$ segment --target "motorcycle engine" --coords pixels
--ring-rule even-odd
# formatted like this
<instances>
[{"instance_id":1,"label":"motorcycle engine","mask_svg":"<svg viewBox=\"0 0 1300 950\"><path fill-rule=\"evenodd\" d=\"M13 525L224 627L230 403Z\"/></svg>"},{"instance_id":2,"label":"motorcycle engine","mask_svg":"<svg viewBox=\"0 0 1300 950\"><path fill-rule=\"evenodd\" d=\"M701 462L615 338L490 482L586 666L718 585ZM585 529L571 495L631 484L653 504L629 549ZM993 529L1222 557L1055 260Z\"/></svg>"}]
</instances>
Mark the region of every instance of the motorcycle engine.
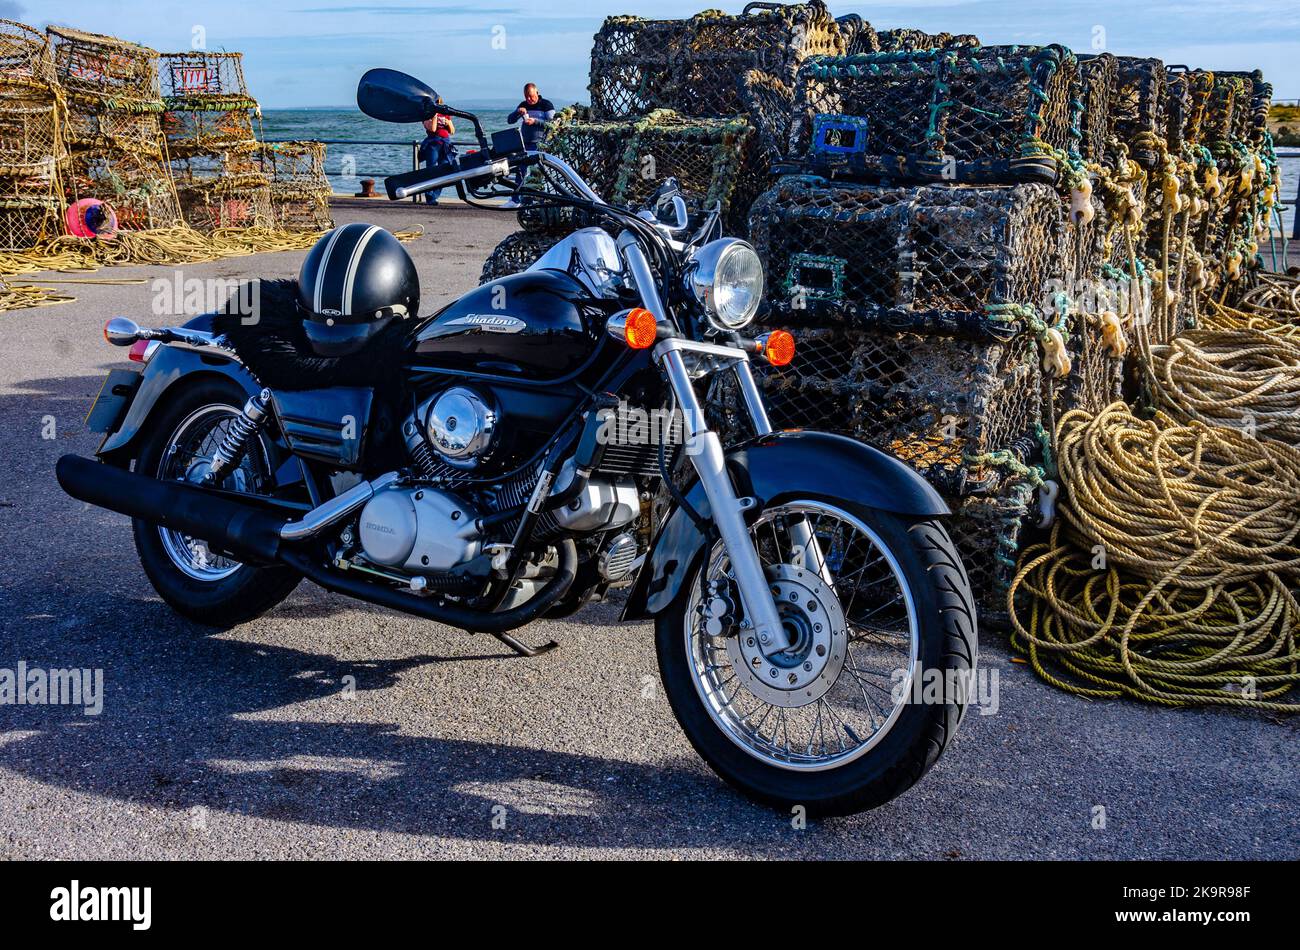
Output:
<instances>
[{"instance_id":1,"label":"motorcycle engine","mask_svg":"<svg viewBox=\"0 0 1300 950\"><path fill-rule=\"evenodd\" d=\"M477 512L457 496L424 486L420 488L391 488L378 492L363 508L359 524L359 539L366 558L377 564L419 573L439 573L449 571L481 554L481 540Z\"/></svg>"}]
</instances>

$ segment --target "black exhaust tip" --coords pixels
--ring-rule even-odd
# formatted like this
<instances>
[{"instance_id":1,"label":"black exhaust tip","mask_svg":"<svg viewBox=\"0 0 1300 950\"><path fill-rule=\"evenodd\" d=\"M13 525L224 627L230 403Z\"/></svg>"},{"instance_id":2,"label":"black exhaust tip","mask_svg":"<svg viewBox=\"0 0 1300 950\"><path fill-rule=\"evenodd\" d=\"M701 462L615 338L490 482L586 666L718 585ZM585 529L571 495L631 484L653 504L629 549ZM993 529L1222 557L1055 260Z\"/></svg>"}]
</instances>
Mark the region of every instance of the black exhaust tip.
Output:
<instances>
[{"instance_id":1,"label":"black exhaust tip","mask_svg":"<svg viewBox=\"0 0 1300 950\"><path fill-rule=\"evenodd\" d=\"M184 533L198 539L241 560L271 563L279 560L280 530L287 520L250 502L245 503L218 492L185 482L165 482L76 455L64 455L56 463L56 477L63 490L73 498Z\"/></svg>"}]
</instances>

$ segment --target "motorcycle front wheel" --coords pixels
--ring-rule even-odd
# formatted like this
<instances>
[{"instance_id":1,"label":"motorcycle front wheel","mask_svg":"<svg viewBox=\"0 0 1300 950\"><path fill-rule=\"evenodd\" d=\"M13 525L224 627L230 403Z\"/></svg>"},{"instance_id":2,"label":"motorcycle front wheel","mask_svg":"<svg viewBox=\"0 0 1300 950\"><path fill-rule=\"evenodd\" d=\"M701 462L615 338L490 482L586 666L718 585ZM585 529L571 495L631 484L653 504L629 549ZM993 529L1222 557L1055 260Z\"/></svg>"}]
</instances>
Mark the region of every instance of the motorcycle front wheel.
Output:
<instances>
[{"instance_id":1,"label":"motorcycle front wheel","mask_svg":"<svg viewBox=\"0 0 1300 950\"><path fill-rule=\"evenodd\" d=\"M809 498L787 502L762 511L750 529L791 647L769 656L744 622L726 554L719 542L700 559L674 603L656 618L657 653L665 690L675 715L694 748L722 778L748 796L785 809L803 807L809 816L849 814L882 805L912 787L940 757L964 715L977 658L976 616L966 572L943 525Z\"/></svg>"}]
</instances>

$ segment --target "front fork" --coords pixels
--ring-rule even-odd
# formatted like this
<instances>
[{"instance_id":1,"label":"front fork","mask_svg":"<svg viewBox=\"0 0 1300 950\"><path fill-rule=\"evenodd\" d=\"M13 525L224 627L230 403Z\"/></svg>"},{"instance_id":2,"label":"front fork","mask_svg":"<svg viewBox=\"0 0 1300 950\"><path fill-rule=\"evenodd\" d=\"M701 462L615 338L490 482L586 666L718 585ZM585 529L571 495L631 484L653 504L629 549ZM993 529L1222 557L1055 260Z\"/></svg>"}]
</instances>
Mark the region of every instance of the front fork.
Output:
<instances>
[{"instance_id":1,"label":"front fork","mask_svg":"<svg viewBox=\"0 0 1300 950\"><path fill-rule=\"evenodd\" d=\"M742 505L727 474L721 440L709 427L693 386L682 349L672 346L672 340L660 344L656 356L672 388L682 412L684 442L709 503L711 515L726 550L745 613L765 653L775 653L789 648L793 643L781 622L759 557L742 514ZM752 379L747 361L743 357L736 363L736 372Z\"/></svg>"},{"instance_id":2,"label":"front fork","mask_svg":"<svg viewBox=\"0 0 1300 950\"><path fill-rule=\"evenodd\" d=\"M724 451L718 435L710 429L693 385L685 354L725 362L734 372L752 424L759 436L773 431L749 365L748 353L742 349L669 337L656 345L653 355L666 376L682 412L685 443L710 507L711 515L725 549L744 608L746 622L750 623L765 655L790 649L794 642L782 624L763 567L742 512L756 500L748 498L743 506L726 471ZM650 267L634 239L624 234L618 242L645 307L662 323L666 314ZM834 588L819 545L807 521L800 521L791 528L792 554L816 571Z\"/></svg>"}]
</instances>

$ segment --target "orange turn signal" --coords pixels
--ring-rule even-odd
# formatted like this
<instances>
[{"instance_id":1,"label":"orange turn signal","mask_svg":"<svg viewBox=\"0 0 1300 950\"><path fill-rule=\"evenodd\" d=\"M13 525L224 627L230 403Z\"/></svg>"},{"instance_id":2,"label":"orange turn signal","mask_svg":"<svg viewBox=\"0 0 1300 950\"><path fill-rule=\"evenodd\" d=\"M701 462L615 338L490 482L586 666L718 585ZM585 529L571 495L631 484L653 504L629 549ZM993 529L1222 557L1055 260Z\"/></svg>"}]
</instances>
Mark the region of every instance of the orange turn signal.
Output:
<instances>
[{"instance_id":1,"label":"orange turn signal","mask_svg":"<svg viewBox=\"0 0 1300 950\"><path fill-rule=\"evenodd\" d=\"M795 352L795 339L789 332L782 330L774 330L760 337L759 342L762 354L771 365L778 366L785 366L792 362Z\"/></svg>"},{"instance_id":2,"label":"orange turn signal","mask_svg":"<svg viewBox=\"0 0 1300 950\"><path fill-rule=\"evenodd\" d=\"M624 336L626 344L633 349L645 349L653 346L658 338L658 323L653 313L643 308L635 308L628 312L624 325Z\"/></svg>"}]
</instances>

